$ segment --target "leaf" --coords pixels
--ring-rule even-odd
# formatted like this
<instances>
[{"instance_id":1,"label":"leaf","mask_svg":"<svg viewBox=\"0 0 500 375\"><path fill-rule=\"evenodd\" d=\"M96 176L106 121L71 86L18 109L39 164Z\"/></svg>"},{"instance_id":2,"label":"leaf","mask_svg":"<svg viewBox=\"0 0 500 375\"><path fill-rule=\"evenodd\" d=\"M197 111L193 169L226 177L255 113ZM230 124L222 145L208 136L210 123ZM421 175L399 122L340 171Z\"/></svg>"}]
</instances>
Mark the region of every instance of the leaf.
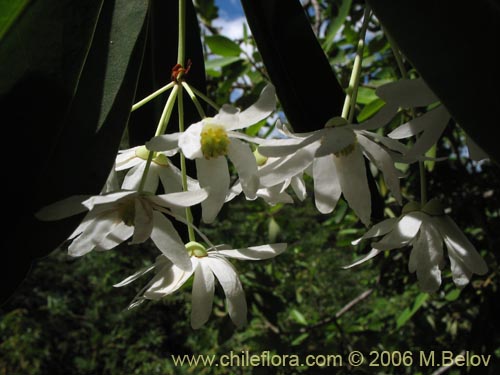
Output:
<instances>
[{"instance_id":1,"label":"leaf","mask_svg":"<svg viewBox=\"0 0 500 375\"><path fill-rule=\"evenodd\" d=\"M0 2L0 42L9 29L15 21L23 11L28 3L28 0L11 0L9 1L4 1Z\"/></svg>"},{"instance_id":2,"label":"leaf","mask_svg":"<svg viewBox=\"0 0 500 375\"><path fill-rule=\"evenodd\" d=\"M327 53L331 50L334 44L335 38L339 30L344 23L346 18L348 15L352 4L352 0L342 0L339 10L338 14L331 22L328 27L328 30L323 43L323 47Z\"/></svg>"},{"instance_id":3,"label":"leaf","mask_svg":"<svg viewBox=\"0 0 500 375\"><path fill-rule=\"evenodd\" d=\"M205 62L205 68L208 70L213 70L221 68L241 60L241 58L234 56L232 57L227 57L217 58L211 59Z\"/></svg>"},{"instance_id":4,"label":"leaf","mask_svg":"<svg viewBox=\"0 0 500 375\"><path fill-rule=\"evenodd\" d=\"M362 122L368 119L377 113L385 104L385 102L381 99L377 98L375 99L365 106L363 108L357 117L358 122Z\"/></svg>"},{"instance_id":5,"label":"leaf","mask_svg":"<svg viewBox=\"0 0 500 375\"><path fill-rule=\"evenodd\" d=\"M276 240L281 231L281 229L279 225L274 218L275 217L271 217L268 224L268 238L270 243L274 243Z\"/></svg>"},{"instance_id":6,"label":"leaf","mask_svg":"<svg viewBox=\"0 0 500 375\"><path fill-rule=\"evenodd\" d=\"M297 323L301 325L307 326L308 324L305 318L302 313L295 309L292 309L290 312L290 318L292 319Z\"/></svg>"},{"instance_id":7,"label":"leaf","mask_svg":"<svg viewBox=\"0 0 500 375\"><path fill-rule=\"evenodd\" d=\"M291 346L297 346L299 345L309 337L309 333L305 332L307 333L303 333L298 336L291 342Z\"/></svg>"},{"instance_id":8,"label":"leaf","mask_svg":"<svg viewBox=\"0 0 500 375\"><path fill-rule=\"evenodd\" d=\"M399 316L396 321L397 330L398 329L408 322L413 316L423 305L425 303L429 296L429 294L425 293L419 293L415 299L414 303L411 309L410 308L406 308Z\"/></svg>"},{"instance_id":9,"label":"leaf","mask_svg":"<svg viewBox=\"0 0 500 375\"><path fill-rule=\"evenodd\" d=\"M418 0L405 0L389 3L383 0L367 0L370 6L385 29L393 38L401 50L445 106L452 116L493 159L500 160L500 151L496 137L491 137L490 120L497 117L497 107L500 100L500 78L498 74L487 75L487 79L470 79L478 72L494 72L499 69L495 58L477 58L477 51L490 51L493 46L498 45L500 32L500 9L498 2L487 0L477 0L472 7L458 6L456 1L448 0L432 3L432 10L429 2ZM483 108L479 111L473 109Z\"/></svg>"},{"instance_id":10,"label":"leaf","mask_svg":"<svg viewBox=\"0 0 500 375\"><path fill-rule=\"evenodd\" d=\"M220 35L213 35L211 36L206 36L205 41L210 49L214 54L226 57L230 57L239 56L242 51L239 45L233 41L224 36Z\"/></svg>"},{"instance_id":11,"label":"leaf","mask_svg":"<svg viewBox=\"0 0 500 375\"><path fill-rule=\"evenodd\" d=\"M340 114L342 109L344 98L344 92L337 80L326 57L313 32L299 0L241 0L251 30L270 78L277 90L277 94L289 122L296 132L304 132L321 129L329 119Z\"/></svg>"},{"instance_id":12,"label":"leaf","mask_svg":"<svg viewBox=\"0 0 500 375\"><path fill-rule=\"evenodd\" d=\"M425 154L426 157L432 158L436 158L437 149L437 145L435 143ZM428 171L431 172L433 171L435 166L436 162L435 160L425 160L424 163L425 166Z\"/></svg>"},{"instance_id":13,"label":"leaf","mask_svg":"<svg viewBox=\"0 0 500 375\"><path fill-rule=\"evenodd\" d=\"M461 291L460 289L453 289L445 295L445 300L451 302L456 300L459 298Z\"/></svg>"},{"instance_id":14,"label":"leaf","mask_svg":"<svg viewBox=\"0 0 500 375\"><path fill-rule=\"evenodd\" d=\"M358 88L357 97L357 103L363 104L366 105L378 98L375 92L375 89L366 87L360 87Z\"/></svg>"}]
</instances>

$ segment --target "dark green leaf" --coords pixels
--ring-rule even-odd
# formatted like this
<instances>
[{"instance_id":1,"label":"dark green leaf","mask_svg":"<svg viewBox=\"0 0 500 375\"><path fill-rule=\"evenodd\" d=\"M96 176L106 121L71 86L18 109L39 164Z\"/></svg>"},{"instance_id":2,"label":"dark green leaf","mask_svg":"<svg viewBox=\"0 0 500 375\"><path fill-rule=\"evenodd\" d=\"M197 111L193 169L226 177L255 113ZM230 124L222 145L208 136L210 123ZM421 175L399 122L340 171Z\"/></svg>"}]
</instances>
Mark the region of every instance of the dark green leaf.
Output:
<instances>
[{"instance_id":1,"label":"dark green leaf","mask_svg":"<svg viewBox=\"0 0 500 375\"><path fill-rule=\"evenodd\" d=\"M28 3L28 0L12 0L8 1L0 1L0 41L18 17L22 12Z\"/></svg>"},{"instance_id":2,"label":"dark green leaf","mask_svg":"<svg viewBox=\"0 0 500 375\"><path fill-rule=\"evenodd\" d=\"M205 41L209 48L214 54L226 57L239 56L242 51L238 44L224 36L220 35L214 35L212 36L206 36Z\"/></svg>"},{"instance_id":3,"label":"dark green leaf","mask_svg":"<svg viewBox=\"0 0 500 375\"><path fill-rule=\"evenodd\" d=\"M348 16L350 8L351 8L352 0L342 0L339 10L338 14L331 22L328 27L328 29L323 45L326 52L330 51L333 46L335 37L337 33L344 23L347 16Z\"/></svg>"},{"instance_id":4,"label":"dark green leaf","mask_svg":"<svg viewBox=\"0 0 500 375\"><path fill-rule=\"evenodd\" d=\"M386 103L382 100L376 97L376 99L370 102L370 103L363 107L363 108L357 117L358 122L362 122L368 119L378 112L385 104Z\"/></svg>"}]
</instances>

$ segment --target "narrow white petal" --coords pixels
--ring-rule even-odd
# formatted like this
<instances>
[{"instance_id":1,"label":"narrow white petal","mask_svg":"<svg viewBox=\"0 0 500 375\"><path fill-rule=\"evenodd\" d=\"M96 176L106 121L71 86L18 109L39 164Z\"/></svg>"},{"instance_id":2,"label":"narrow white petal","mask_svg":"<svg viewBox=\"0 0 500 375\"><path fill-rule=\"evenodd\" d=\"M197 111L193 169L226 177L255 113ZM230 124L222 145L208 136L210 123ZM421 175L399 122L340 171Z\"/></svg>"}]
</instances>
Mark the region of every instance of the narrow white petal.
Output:
<instances>
[{"instance_id":1,"label":"narrow white petal","mask_svg":"<svg viewBox=\"0 0 500 375\"><path fill-rule=\"evenodd\" d=\"M138 190L146 165L146 161L142 160L142 162L137 164L137 165L129 170L125 176L124 180L122 184L122 189L129 190ZM155 193L158 185L158 175L150 168L144 190L150 192Z\"/></svg>"},{"instance_id":2,"label":"narrow white petal","mask_svg":"<svg viewBox=\"0 0 500 375\"><path fill-rule=\"evenodd\" d=\"M292 176L290 184L294 192L297 196L297 198L301 201L305 200L307 196L306 186L304 181L301 175L298 175L293 177Z\"/></svg>"},{"instance_id":3,"label":"narrow white petal","mask_svg":"<svg viewBox=\"0 0 500 375\"><path fill-rule=\"evenodd\" d=\"M236 168L242 187L244 194L250 199L254 199L259 186L259 178L257 174L258 169L255 157L253 154L249 145L244 143L237 139L232 139L229 145L228 152L228 156Z\"/></svg>"},{"instance_id":4,"label":"narrow white petal","mask_svg":"<svg viewBox=\"0 0 500 375\"><path fill-rule=\"evenodd\" d=\"M192 125L184 132L180 135L178 143L185 157L189 159L202 158L203 156L201 145L201 133L203 128L204 122L199 122Z\"/></svg>"},{"instance_id":5,"label":"narrow white petal","mask_svg":"<svg viewBox=\"0 0 500 375\"><path fill-rule=\"evenodd\" d=\"M229 314L232 320L237 327L240 327L246 324L247 320L247 306L244 292L240 281L236 272L231 264L224 257L210 256L203 260L210 268L217 278L223 289L227 300Z\"/></svg>"},{"instance_id":6,"label":"narrow white petal","mask_svg":"<svg viewBox=\"0 0 500 375\"><path fill-rule=\"evenodd\" d=\"M198 189L198 190L182 192L170 193L161 195L153 196L149 196L148 199L153 203L162 207L168 208L177 207L189 207L197 204L205 200L209 195L206 189Z\"/></svg>"},{"instance_id":7,"label":"narrow white petal","mask_svg":"<svg viewBox=\"0 0 500 375\"><path fill-rule=\"evenodd\" d=\"M87 211L87 207L81 203L90 197L87 195L75 195L56 202L44 207L38 211L35 215L38 220L47 221L52 221L59 220L65 218Z\"/></svg>"},{"instance_id":8,"label":"narrow white petal","mask_svg":"<svg viewBox=\"0 0 500 375\"><path fill-rule=\"evenodd\" d=\"M386 84L381 86L376 89L376 94L387 103L393 104L397 104L402 107L413 107L426 106L440 100L437 97L428 86L422 78L410 80L408 79L402 79L398 81Z\"/></svg>"},{"instance_id":9,"label":"narrow white petal","mask_svg":"<svg viewBox=\"0 0 500 375\"><path fill-rule=\"evenodd\" d=\"M162 214L154 210L153 214L154 222L151 234L151 238L160 251L176 266L183 270L190 271L192 270L192 266L190 258L183 242L179 235L169 220Z\"/></svg>"},{"instance_id":10,"label":"narrow white petal","mask_svg":"<svg viewBox=\"0 0 500 375\"><path fill-rule=\"evenodd\" d=\"M449 241L444 240L446 244L450 261L451 270L454 283L459 287L462 288L466 286L469 283L473 273L456 253L455 249L450 245Z\"/></svg>"},{"instance_id":11,"label":"narrow white petal","mask_svg":"<svg viewBox=\"0 0 500 375\"><path fill-rule=\"evenodd\" d=\"M258 152L264 156L271 157L279 157L293 154L298 150L316 140L312 137L305 140L293 138L294 139L272 139L264 141L263 143L259 145Z\"/></svg>"},{"instance_id":12,"label":"narrow white petal","mask_svg":"<svg viewBox=\"0 0 500 375\"><path fill-rule=\"evenodd\" d=\"M91 210L97 205L103 205L117 202L127 197L137 194L137 191L121 191L119 192L111 193L102 195L94 196L82 202L82 204Z\"/></svg>"},{"instance_id":13,"label":"narrow white petal","mask_svg":"<svg viewBox=\"0 0 500 375\"><path fill-rule=\"evenodd\" d=\"M314 159L313 166L314 189L315 199L315 205L320 212L324 214L331 213L335 208L342 192L334 160L334 156L330 154L322 157L318 157Z\"/></svg>"},{"instance_id":14,"label":"narrow white petal","mask_svg":"<svg viewBox=\"0 0 500 375\"><path fill-rule=\"evenodd\" d=\"M402 139L417 135L432 126L432 116L425 114L413 119L408 122L401 125L388 134L388 137L395 139ZM429 114L434 111L430 111Z\"/></svg>"},{"instance_id":15,"label":"narrow white petal","mask_svg":"<svg viewBox=\"0 0 500 375\"><path fill-rule=\"evenodd\" d=\"M215 280L213 272L208 266L204 264L204 259L200 259L194 273L194 277L192 291L191 325L194 330L199 328L208 321L212 308L215 286Z\"/></svg>"},{"instance_id":16,"label":"narrow white petal","mask_svg":"<svg viewBox=\"0 0 500 375\"><path fill-rule=\"evenodd\" d=\"M488 270L486 263L479 253L477 251L474 246L451 218L447 216L441 216L434 219L437 227L448 246L452 248L454 251L451 255L461 260L472 272L483 276Z\"/></svg>"},{"instance_id":17,"label":"narrow white petal","mask_svg":"<svg viewBox=\"0 0 500 375\"><path fill-rule=\"evenodd\" d=\"M202 218L205 223L209 223L213 222L223 205L230 185L230 177L227 162L225 157L221 156L213 159L208 160L204 158L196 159L197 176L201 187L205 187L209 189L209 194L207 199L202 202Z\"/></svg>"},{"instance_id":18,"label":"narrow white petal","mask_svg":"<svg viewBox=\"0 0 500 375\"><path fill-rule=\"evenodd\" d=\"M385 182L400 205L402 203L402 199L399 182L400 172L395 167L394 162L388 152L384 150L381 146L365 137L361 134L358 134L358 140L369 159L383 174Z\"/></svg>"},{"instance_id":19,"label":"narrow white petal","mask_svg":"<svg viewBox=\"0 0 500 375\"><path fill-rule=\"evenodd\" d=\"M390 250L403 247L409 244L416 236L419 231L423 221L430 219L426 214L416 211L407 214L400 218L392 231L391 231L378 242L372 243L372 247L382 250Z\"/></svg>"},{"instance_id":20,"label":"narrow white petal","mask_svg":"<svg viewBox=\"0 0 500 375\"><path fill-rule=\"evenodd\" d=\"M168 134L154 137L145 145L148 150L155 151L171 151L176 150L179 146L179 139L182 133L171 133L173 134Z\"/></svg>"},{"instance_id":21,"label":"narrow white petal","mask_svg":"<svg viewBox=\"0 0 500 375\"><path fill-rule=\"evenodd\" d=\"M368 183L363 155L358 144L348 156L333 157L335 164L339 181L344 197L349 205L364 224L369 226L371 215L371 196Z\"/></svg>"},{"instance_id":22,"label":"narrow white petal","mask_svg":"<svg viewBox=\"0 0 500 375\"><path fill-rule=\"evenodd\" d=\"M133 244L141 243L147 240L150 236L153 229L153 211L151 205L145 199L137 197L134 203L135 210L134 223L134 229L133 238L131 242Z\"/></svg>"},{"instance_id":23,"label":"narrow white petal","mask_svg":"<svg viewBox=\"0 0 500 375\"><path fill-rule=\"evenodd\" d=\"M131 283L141 277L155 268L155 264L153 264L149 266L144 268L129 276L120 282L116 284L113 285L113 287L122 287L127 285Z\"/></svg>"},{"instance_id":24,"label":"narrow white petal","mask_svg":"<svg viewBox=\"0 0 500 375\"><path fill-rule=\"evenodd\" d=\"M319 157L331 154L336 153L347 147L352 144L356 141L356 136L354 131L348 126L344 126L342 127L324 129L328 131L326 131L324 136L322 139L321 146L317 150L315 156Z\"/></svg>"},{"instance_id":25,"label":"narrow white petal","mask_svg":"<svg viewBox=\"0 0 500 375\"><path fill-rule=\"evenodd\" d=\"M362 240L369 238L377 237L382 236L388 233L395 228L396 224L399 220L399 218L389 218L378 223L374 225L361 237L353 241L352 240L352 245L356 245Z\"/></svg>"},{"instance_id":26,"label":"narrow white petal","mask_svg":"<svg viewBox=\"0 0 500 375\"><path fill-rule=\"evenodd\" d=\"M149 299L156 300L171 294L178 290L190 277L194 271L194 263L190 271L184 270L169 262L164 265L149 283L147 289L144 294L144 297Z\"/></svg>"},{"instance_id":27,"label":"narrow white petal","mask_svg":"<svg viewBox=\"0 0 500 375\"><path fill-rule=\"evenodd\" d=\"M374 248L372 248L369 253L368 253L351 264L346 266L341 267L344 269L348 269L354 267L363 263L373 258L379 254L382 251Z\"/></svg>"},{"instance_id":28,"label":"narrow white petal","mask_svg":"<svg viewBox=\"0 0 500 375\"><path fill-rule=\"evenodd\" d=\"M386 103L375 115L371 117L367 120L359 124L355 124L351 125L353 130L375 130L380 128L389 124L392 119L396 114L398 110L398 105Z\"/></svg>"},{"instance_id":29,"label":"narrow white petal","mask_svg":"<svg viewBox=\"0 0 500 375\"><path fill-rule=\"evenodd\" d=\"M128 169L134 166L142 160L136 156L136 150L142 146L138 146L128 149L119 151L118 155L116 156L115 163L115 170L118 171Z\"/></svg>"},{"instance_id":30,"label":"narrow white petal","mask_svg":"<svg viewBox=\"0 0 500 375\"><path fill-rule=\"evenodd\" d=\"M251 106L245 110L239 113L239 122L236 127L230 127L228 130L245 128L267 118L276 108L276 98L275 89L272 84L268 84L263 90L260 95L259 99Z\"/></svg>"},{"instance_id":31,"label":"narrow white petal","mask_svg":"<svg viewBox=\"0 0 500 375\"><path fill-rule=\"evenodd\" d=\"M97 243L98 250L108 250L113 248L124 242L132 236L134 231L134 227L128 226L123 222L121 221L116 224L111 232Z\"/></svg>"},{"instance_id":32,"label":"narrow white petal","mask_svg":"<svg viewBox=\"0 0 500 375\"><path fill-rule=\"evenodd\" d=\"M264 245L245 248L238 249L220 250L214 252L216 253L228 257L241 260L260 260L269 259L274 257L280 254L285 251L287 247L287 243L275 243L277 244Z\"/></svg>"}]
</instances>

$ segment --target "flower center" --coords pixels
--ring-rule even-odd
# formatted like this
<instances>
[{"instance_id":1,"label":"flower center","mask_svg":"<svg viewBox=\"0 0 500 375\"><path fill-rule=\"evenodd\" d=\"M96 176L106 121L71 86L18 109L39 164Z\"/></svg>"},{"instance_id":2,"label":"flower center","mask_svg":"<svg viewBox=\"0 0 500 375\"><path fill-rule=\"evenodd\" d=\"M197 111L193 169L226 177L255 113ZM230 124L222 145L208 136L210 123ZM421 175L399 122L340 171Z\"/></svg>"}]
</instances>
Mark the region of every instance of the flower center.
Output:
<instances>
[{"instance_id":1,"label":"flower center","mask_svg":"<svg viewBox=\"0 0 500 375\"><path fill-rule=\"evenodd\" d=\"M199 243L194 241L188 242L185 246L190 256L194 256L195 257L200 258L208 256L208 255L207 251L205 247Z\"/></svg>"},{"instance_id":2,"label":"flower center","mask_svg":"<svg viewBox=\"0 0 500 375\"><path fill-rule=\"evenodd\" d=\"M204 126L201 135L201 147L203 155L207 159L215 158L219 156L227 155L230 141L226 131L222 125L216 125L209 124Z\"/></svg>"},{"instance_id":3,"label":"flower center","mask_svg":"<svg viewBox=\"0 0 500 375\"><path fill-rule=\"evenodd\" d=\"M157 164L163 166L169 166L168 160L166 156L164 154L160 153L154 152L152 161ZM150 150L149 150L143 145L138 148L135 152L135 153L137 157L147 161L149 156Z\"/></svg>"},{"instance_id":4,"label":"flower center","mask_svg":"<svg viewBox=\"0 0 500 375\"><path fill-rule=\"evenodd\" d=\"M135 216L135 200L131 199L124 202L120 204L119 213L122 220L127 226L134 226Z\"/></svg>"},{"instance_id":5,"label":"flower center","mask_svg":"<svg viewBox=\"0 0 500 375\"><path fill-rule=\"evenodd\" d=\"M344 157L349 155L355 150L357 142L357 138L352 144L350 144L344 148L339 151L334 153L334 154L336 157L340 157L344 156Z\"/></svg>"}]
</instances>

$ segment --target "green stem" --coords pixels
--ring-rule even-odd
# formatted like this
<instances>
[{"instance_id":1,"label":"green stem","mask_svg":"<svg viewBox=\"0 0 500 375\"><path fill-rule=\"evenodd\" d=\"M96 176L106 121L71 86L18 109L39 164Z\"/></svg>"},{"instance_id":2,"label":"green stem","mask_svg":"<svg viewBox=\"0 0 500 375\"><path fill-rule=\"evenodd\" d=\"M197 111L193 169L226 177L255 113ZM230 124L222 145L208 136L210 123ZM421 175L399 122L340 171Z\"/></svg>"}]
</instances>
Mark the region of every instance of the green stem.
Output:
<instances>
[{"instance_id":1,"label":"green stem","mask_svg":"<svg viewBox=\"0 0 500 375\"><path fill-rule=\"evenodd\" d=\"M178 52L177 63L183 66L185 59L185 30L186 8L186 0L179 0L178 25L179 25L178 32Z\"/></svg>"},{"instance_id":2,"label":"green stem","mask_svg":"<svg viewBox=\"0 0 500 375\"><path fill-rule=\"evenodd\" d=\"M179 88L179 85L174 85L173 89L170 94L165 105L160 118L155 135L156 136L162 135L165 131L173 109ZM154 156L154 152L150 150L144 171L139 185L138 192L143 192L146 180L148 175L152 160Z\"/></svg>"},{"instance_id":3,"label":"green stem","mask_svg":"<svg viewBox=\"0 0 500 375\"><path fill-rule=\"evenodd\" d=\"M353 64L353 68L348 87L346 91L346 96L341 116L350 123L353 121L357 95L361 73L361 68L365 43L365 37L370 18L371 10L368 4L365 8L363 22L360 32L360 38L357 47L356 56Z\"/></svg>"},{"instance_id":4,"label":"green stem","mask_svg":"<svg viewBox=\"0 0 500 375\"><path fill-rule=\"evenodd\" d=\"M391 46L391 48L402 77L404 79L408 79L408 73L404 65L404 62L400 51L392 37L384 30L386 36ZM427 181L426 174L425 165L423 161L419 161L420 192L420 198L422 207L427 203ZM412 108L410 108L410 113L412 119L416 117L415 110Z\"/></svg>"},{"instance_id":5,"label":"green stem","mask_svg":"<svg viewBox=\"0 0 500 375\"><path fill-rule=\"evenodd\" d=\"M203 100L217 111L221 110L220 109L220 107L213 101L207 96L205 94L198 90L194 87L186 83L196 96L200 97Z\"/></svg>"},{"instance_id":6,"label":"green stem","mask_svg":"<svg viewBox=\"0 0 500 375\"><path fill-rule=\"evenodd\" d=\"M186 91L190 97L196 108L201 118L203 119L207 117L202 107L195 94L191 88L187 83L183 81L182 84L182 85L186 90Z\"/></svg>"},{"instance_id":7,"label":"green stem","mask_svg":"<svg viewBox=\"0 0 500 375\"><path fill-rule=\"evenodd\" d=\"M183 94L182 85L179 89L178 102L177 100L178 108L178 117L179 131L183 133L185 129L184 122L184 113ZM187 180L187 173L185 157L181 151L180 155L180 159L182 179L182 185L183 191L188 191ZM186 219L189 224L193 224L193 218L192 213L190 207L186 207L185 211L186 215ZM192 225L187 225L188 229L189 241L196 241L195 233L193 229Z\"/></svg>"},{"instance_id":8,"label":"green stem","mask_svg":"<svg viewBox=\"0 0 500 375\"><path fill-rule=\"evenodd\" d=\"M143 106L143 105L147 103L158 96L159 95L168 90L174 86L174 82L170 82L170 83L164 86L158 90L148 96L137 103L133 105L131 110L132 112Z\"/></svg>"}]
</instances>

